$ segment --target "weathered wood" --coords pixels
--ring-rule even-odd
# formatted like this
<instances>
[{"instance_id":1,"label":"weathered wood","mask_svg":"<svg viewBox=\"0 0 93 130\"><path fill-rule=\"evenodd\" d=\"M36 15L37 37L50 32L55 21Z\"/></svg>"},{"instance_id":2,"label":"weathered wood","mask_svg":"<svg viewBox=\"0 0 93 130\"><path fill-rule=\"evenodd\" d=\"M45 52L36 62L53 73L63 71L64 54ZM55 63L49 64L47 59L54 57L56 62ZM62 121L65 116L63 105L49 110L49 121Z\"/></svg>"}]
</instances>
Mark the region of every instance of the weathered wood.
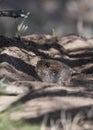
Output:
<instances>
[{"instance_id":1,"label":"weathered wood","mask_svg":"<svg viewBox=\"0 0 93 130\"><path fill-rule=\"evenodd\" d=\"M4 102L5 96L1 98L0 97L1 106L0 110L6 109L3 106L4 105L7 107L13 103L13 100L17 99L16 103L20 102L24 104L22 108L22 112L21 110L16 111L11 114L11 117L16 119L25 118L30 118L32 119L40 117L50 113L56 113L56 111L60 111L64 110L73 112L72 110L83 111L82 108L86 108L84 109L91 108L93 105L93 100L92 102L93 94L93 46L92 39L86 39L76 36L68 36L60 38L60 39L56 37L49 35L28 35L30 36L26 36L19 38L21 39L15 38L9 38L1 36L0 37L0 78L6 77L5 78L9 81L10 81L8 85L4 83L6 90L8 90L14 86L18 91L18 88L26 88L24 92L23 96L18 99L18 93L14 99L13 98L12 96L9 96L9 100L8 105ZM39 78L35 69L38 60L42 59L41 58L49 59L53 59L57 61L63 62L71 67L75 70L77 74L73 75L71 83L70 82L69 87L60 85L47 83L45 82L41 82ZM0 84L0 87L2 87L2 84ZM2 104L3 101L3 105Z\"/></svg>"}]
</instances>

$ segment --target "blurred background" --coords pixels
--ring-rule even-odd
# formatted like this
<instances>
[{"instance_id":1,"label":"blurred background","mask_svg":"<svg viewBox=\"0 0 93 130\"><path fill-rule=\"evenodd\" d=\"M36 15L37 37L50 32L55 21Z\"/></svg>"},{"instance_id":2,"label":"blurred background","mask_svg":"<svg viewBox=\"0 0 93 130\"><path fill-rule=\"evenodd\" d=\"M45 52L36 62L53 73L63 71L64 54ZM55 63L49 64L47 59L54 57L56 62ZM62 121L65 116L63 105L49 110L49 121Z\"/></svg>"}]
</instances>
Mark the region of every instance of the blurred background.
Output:
<instances>
[{"instance_id":1,"label":"blurred background","mask_svg":"<svg viewBox=\"0 0 93 130\"><path fill-rule=\"evenodd\" d=\"M29 27L28 28L22 35L37 34L54 34L59 37L62 36L69 34L77 34L83 36L87 38L92 38L93 36L93 0L0 0L0 10L6 10L10 9L17 10L22 9L26 11L30 11L31 13L27 19L26 19L24 24ZM6 17L0 17L0 35L10 36L10 37L15 35L16 29L15 19ZM20 18L16 19L17 26L18 25L21 23L22 19L23 18Z\"/></svg>"}]
</instances>

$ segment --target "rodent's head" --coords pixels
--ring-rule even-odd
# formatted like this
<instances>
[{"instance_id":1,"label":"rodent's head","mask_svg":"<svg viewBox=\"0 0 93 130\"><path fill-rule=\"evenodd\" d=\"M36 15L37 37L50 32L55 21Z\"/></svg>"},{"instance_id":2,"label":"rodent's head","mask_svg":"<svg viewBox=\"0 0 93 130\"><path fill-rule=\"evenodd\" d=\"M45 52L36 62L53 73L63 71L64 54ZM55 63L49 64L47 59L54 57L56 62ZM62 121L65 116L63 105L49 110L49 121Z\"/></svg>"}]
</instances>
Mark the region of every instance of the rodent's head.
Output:
<instances>
[{"instance_id":1,"label":"rodent's head","mask_svg":"<svg viewBox=\"0 0 93 130\"><path fill-rule=\"evenodd\" d=\"M55 60L41 59L41 60L37 62L36 69L38 75L41 80L47 82L56 83L61 84L65 82L67 83L69 80L70 82L71 76L70 68L66 65L65 64Z\"/></svg>"},{"instance_id":2,"label":"rodent's head","mask_svg":"<svg viewBox=\"0 0 93 130\"><path fill-rule=\"evenodd\" d=\"M36 67L36 69L37 73L39 69L40 70L45 71L45 70L48 71L55 71L56 72L62 70L62 66L59 62L54 60L43 59L39 61L38 60Z\"/></svg>"}]
</instances>

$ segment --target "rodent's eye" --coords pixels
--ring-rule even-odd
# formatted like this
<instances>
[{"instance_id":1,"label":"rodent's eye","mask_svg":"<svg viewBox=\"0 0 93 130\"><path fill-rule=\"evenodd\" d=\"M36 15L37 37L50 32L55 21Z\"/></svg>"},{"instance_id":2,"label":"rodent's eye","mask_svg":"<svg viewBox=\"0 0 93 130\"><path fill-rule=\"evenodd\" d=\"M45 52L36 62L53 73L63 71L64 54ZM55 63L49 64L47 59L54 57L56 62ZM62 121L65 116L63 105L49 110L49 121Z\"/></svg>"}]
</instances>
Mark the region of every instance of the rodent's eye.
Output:
<instances>
[{"instance_id":1,"label":"rodent's eye","mask_svg":"<svg viewBox=\"0 0 93 130\"><path fill-rule=\"evenodd\" d=\"M46 62L45 65L45 67L49 68L50 67L50 63L48 62Z\"/></svg>"}]
</instances>

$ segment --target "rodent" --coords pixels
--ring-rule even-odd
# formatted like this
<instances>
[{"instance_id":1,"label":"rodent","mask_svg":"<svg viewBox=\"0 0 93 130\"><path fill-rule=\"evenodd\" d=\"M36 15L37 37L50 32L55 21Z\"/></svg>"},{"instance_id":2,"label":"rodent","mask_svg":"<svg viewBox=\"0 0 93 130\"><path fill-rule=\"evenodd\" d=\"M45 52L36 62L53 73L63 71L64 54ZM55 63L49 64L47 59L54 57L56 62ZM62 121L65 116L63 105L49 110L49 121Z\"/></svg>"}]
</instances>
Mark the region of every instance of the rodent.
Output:
<instances>
[{"instance_id":1,"label":"rodent","mask_svg":"<svg viewBox=\"0 0 93 130\"><path fill-rule=\"evenodd\" d=\"M41 60L37 62L36 69L36 71L38 75L41 80L42 81L51 83L55 83L63 85L69 85L71 80L72 74L72 68L69 67L69 66L62 62L54 60L45 59L41 59Z\"/></svg>"}]
</instances>

